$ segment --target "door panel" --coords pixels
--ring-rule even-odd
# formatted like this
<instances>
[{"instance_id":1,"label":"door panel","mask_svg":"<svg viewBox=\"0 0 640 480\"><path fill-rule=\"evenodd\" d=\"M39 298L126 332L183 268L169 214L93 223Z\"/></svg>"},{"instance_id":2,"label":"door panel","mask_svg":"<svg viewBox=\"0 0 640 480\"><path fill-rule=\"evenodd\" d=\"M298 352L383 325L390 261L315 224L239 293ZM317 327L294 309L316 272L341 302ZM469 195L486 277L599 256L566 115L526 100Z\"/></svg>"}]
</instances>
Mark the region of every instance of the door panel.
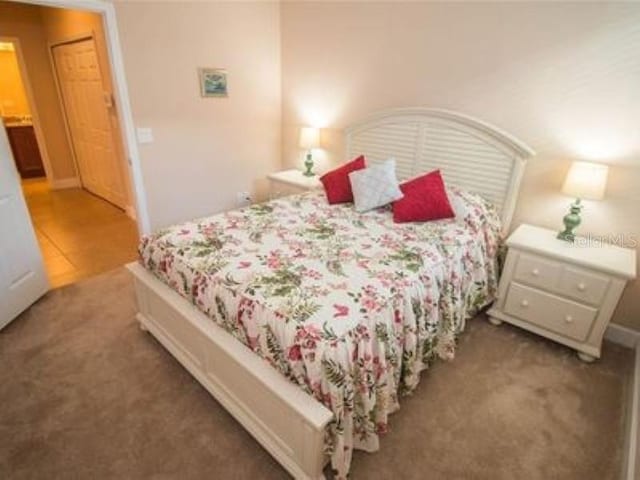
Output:
<instances>
[{"instance_id":1,"label":"door panel","mask_svg":"<svg viewBox=\"0 0 640 480\"><path fill-rule=\"evenodd\" d=\"M0 127L0 330L48 290L48 283L41 254L20 185L20 180L14 164L5 129Z\"/></svg>"},{"instance_id":2,"label":"door panel","mask_svg":"<svg viewBox=\"0 0 640 480\"><path fill-rule=\"evenodd\" d=\"M126 206L126 192L122 166L116 148L115 137L109 117L109 109L105 97L105 92L93 38L80 41L54 46L53 51L54 64L69 126L72 141L83 186L93 193L100 196L122 208Z\"/></svg>"}]
</instances>

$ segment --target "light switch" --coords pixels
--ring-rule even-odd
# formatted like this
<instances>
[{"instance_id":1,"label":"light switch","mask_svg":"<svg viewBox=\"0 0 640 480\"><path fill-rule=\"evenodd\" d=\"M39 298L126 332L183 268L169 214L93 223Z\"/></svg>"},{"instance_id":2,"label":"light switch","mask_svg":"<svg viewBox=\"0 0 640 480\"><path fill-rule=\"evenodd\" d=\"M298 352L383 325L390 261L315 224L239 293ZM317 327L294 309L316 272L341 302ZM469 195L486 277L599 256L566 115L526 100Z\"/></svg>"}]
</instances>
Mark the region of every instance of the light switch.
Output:
<instances>
[{"instance_id":1,"label":"light switch","mask_svg":"<svg viewBox=\"0 0 640 480\"><path fill-rule=\"evenodd\" d=\"M146 144L153 143L154 140L153 135L152 129L147 127L138 127L137 130L137 139L139 144Z\"/></svg>"}]
</instances>

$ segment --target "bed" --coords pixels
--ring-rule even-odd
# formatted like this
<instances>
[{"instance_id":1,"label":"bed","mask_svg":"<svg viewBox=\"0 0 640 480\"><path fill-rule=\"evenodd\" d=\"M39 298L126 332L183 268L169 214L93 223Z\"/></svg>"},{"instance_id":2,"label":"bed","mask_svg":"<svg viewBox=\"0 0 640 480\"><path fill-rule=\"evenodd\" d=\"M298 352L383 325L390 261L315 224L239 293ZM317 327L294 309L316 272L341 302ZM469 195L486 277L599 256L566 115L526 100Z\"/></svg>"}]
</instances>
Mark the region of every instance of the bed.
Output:
<instances>
[{"instance_id":1,"label":"bed","mask_svg":"<svg viewBox=\"0 0 640 480\"><path fill-rule=\"evenodd\" d=\"M322 191L293 196L177 225L144 238L140 249L141 261L128 266L135 278L141 326L152 333L295 478L323 478L323 468L329 458L339 478L347 476L353 449L376 451L389 414L399 407L398 394L413 391L421 373L435 358L452 358L457 335L464 329L464 321L493 300L497 289L497 254L503 231L509 227L525 160L534 153L523 143L489 125L459 114L431 109L408 109L383 112L347 130L347 155L365 154L370 164L395 156L402 180L439 167L443 171L457 218L418 224L394 224L388 207L358 214L350 205L328 206Z\"/></svg>"}]
</instances>

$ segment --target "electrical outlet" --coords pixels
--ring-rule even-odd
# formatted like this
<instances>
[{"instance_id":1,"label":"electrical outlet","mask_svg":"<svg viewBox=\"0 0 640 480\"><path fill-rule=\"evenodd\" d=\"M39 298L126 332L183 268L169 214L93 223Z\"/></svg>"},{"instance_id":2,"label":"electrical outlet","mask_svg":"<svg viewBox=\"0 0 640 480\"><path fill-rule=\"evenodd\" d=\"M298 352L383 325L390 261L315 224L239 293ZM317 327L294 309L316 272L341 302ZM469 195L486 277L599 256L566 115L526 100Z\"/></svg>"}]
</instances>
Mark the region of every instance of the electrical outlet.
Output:
<instances>
[{"instance_id":1,"label":"electrical outlet","mask_svg":"<svg viewBox=\"0 0 640 480\"><path fill-rule=\"evenodd\" d=\"M249 192L245 191L241 191L236 193L236 202L238 206L247 206L251 204L252 200L251 195Z\"/></svg>"}]
</instances>

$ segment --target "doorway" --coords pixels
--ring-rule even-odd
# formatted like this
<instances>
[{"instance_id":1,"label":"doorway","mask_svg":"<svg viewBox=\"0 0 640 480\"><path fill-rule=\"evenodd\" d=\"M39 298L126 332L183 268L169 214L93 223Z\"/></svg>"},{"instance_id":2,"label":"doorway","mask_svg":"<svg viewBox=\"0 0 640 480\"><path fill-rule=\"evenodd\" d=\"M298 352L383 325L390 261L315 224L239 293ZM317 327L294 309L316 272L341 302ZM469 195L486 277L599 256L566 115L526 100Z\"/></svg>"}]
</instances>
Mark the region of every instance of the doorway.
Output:
<instances>
[{"instance_id":1,"label":"doorway","mask_svg":"<svg viewBox=\"0 0 640 480\"><path fill-rule=\"evenodd\" d=\"M8 29L17 37L3 37L1 61L11 60L11 69L3 69L3 79L0 83L0 113L28 211L50 286L56 288L119 267L136 258L139 233L133 214L133 195L123 142L120 136L119 117L111 85L110 60L101 28L102 18L97 14L32 5L13 4L0 22L0 36ZM29 38L20 38L24 24L30 25ZM37 46L32 33L36 28L40 34ZM11 31L11 20L18 25ZM46 86L42 80L46 78L50 79ZM46 89L53 94L46 98ZM89 33L74 34L77 30Z\"/></svg>"},{"instance_id":2,"label":"doorway","mask_svg":"<svg viewBox=\"0 0 640 480\"><path fill-rule=\"evenodd\" d=\"M74 212L64 224L86 226L91 216L78 213L81 209L72 206L70 199L63 200L61 196L81 193L97 200L96 196L83 189L79 190L80 182L72 176L77 170L74 163L60 166L60 160L64 160L64 134L57 137L58 142L46 142L41 127L54 128L66 123L55 118L58 103L50 102L48 106L31 112L35 135L48 183L36 185L40 180L21 179L16 168L4 125L0 123L0 265L0 330L46 292L50 287L42 257L47 250L54 251L36 230L32 222L43 212L42 204L53 210ZM131 218L135 212L136 221L133 225L136 233L145 234L151 232L141 168L118 33L115 6L108 0L32 0L10 1L0 0L0 41L14 38L29 51L31 65L38 63L46 73L46 64L52 71L47 37L54 25L43 26L43 14L38 8L46 8L59 14L72 12L76 15L56 24L59 28L76 27L82 16L89 14L98 19L93 28L85 29L93 34L100 30L100 49L107 55L99 55L108 68L102 70L111 84L111 98L114 102L120 122L117 128L131 188L128 207ZM98 268L107 268L100 258L113 258L116 254L100 252L97 239L104 241L127 236L114 231L118 227L102 224L102 230L91 239L83 238L77 233L65 233L64 228L57 228L57 242L82 248L88 261L97 263ZM41 102L42 98L56 88L47 79L34 73L31 77L24 75L27 96L32 106ZM23 13L25 17L22 22L15 22L15 15ZM59 256L67 258L69 253L58 247ZM118 208L104 200L98 199L111 207ZM40 102L31 102L35 97L40 97ZM17 52L19 61L21 57L19 47ZM93 270L89 267L81 275ZM30 212L26 207L30 199Z\"/></svg>"},{"instance_id":3,"label":"doorway","mask_svg":"<svg viewBox=\"0 0 640 480\"><path fill-rule=\"evenodd\" d=\"M21 76L19 63L14 42L0 41L0 70L2 74L0 78L0 115L5 126L16 166L22 178L46 177L42 159L32 120L32 113Z\"/></svg>"}]
</instances>

